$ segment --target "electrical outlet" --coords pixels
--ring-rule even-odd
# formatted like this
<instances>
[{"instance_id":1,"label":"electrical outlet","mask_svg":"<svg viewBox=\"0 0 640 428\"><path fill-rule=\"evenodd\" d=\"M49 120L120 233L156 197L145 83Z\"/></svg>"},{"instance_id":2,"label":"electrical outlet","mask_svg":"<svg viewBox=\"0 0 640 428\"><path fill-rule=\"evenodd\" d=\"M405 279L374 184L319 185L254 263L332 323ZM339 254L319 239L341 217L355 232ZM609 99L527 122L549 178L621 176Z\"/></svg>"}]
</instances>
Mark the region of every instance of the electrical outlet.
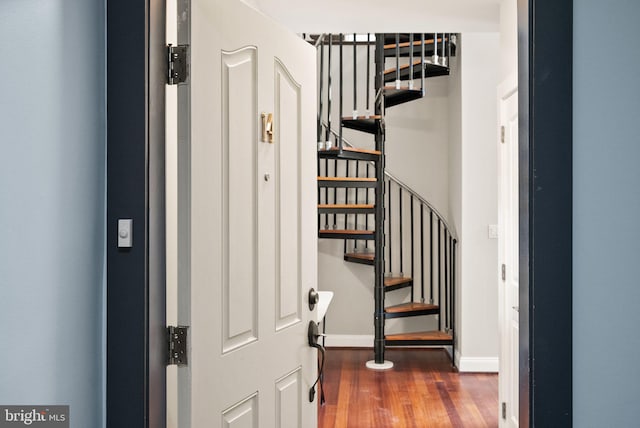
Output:
<instances>
[{"instance_id":1,"label":"electrical outlet","mask_svg":"<svg viewBox=\"0 0 640 428\"><path fill-rule=\"evenodd\" d=\"M493 224L488 226L488 235L489 239L498 239L499 232L499 228L498 225Z\"/></svg>"}]
</instances>

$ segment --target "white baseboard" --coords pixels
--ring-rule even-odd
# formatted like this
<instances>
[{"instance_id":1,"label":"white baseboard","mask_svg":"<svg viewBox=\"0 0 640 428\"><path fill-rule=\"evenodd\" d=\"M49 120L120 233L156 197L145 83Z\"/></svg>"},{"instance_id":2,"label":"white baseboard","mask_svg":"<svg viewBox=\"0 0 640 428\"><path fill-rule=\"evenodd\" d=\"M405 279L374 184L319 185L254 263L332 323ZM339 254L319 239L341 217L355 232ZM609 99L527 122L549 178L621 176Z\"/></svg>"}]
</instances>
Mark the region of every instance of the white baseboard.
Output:
<instances>
[{"instance_id":1,"label":"white baseboard","mask_svg":"<svg viewBox=\"0 0 640 428\"><path fill-rule=\"evenodd\" d=\"M498 373L499 369L499 357L461 357L457 356L457 365L459 372L467 372L490 373Z\"/></svg>"},{"instance_id":2,"label":"white baseboard","mask_svg":"<svg viewBox=\"0 0 640 428\"><path fill-rule=\"evenodd\" d=\"M325 338L325 347L352 347L373 348L374 340L374 335L354 335L332 334L328 334Z\"/></svg>"},{"instance_id":3,"label":"white baseboard","mask_svg":"<svg viewBox=\"0 0 640 428\"><path fill-rule=\"evenodd\" d=\"M456 353L456 361L459 372L495 373L499 371L499 357L461 357ZM373 348L374 339L374 335L357 335L335 334L328 334L325 338L325 347L343 347L366 348ZM451 355L451 347L447 346L445 349L448 354Z\"/></svg>"}]
</instances>

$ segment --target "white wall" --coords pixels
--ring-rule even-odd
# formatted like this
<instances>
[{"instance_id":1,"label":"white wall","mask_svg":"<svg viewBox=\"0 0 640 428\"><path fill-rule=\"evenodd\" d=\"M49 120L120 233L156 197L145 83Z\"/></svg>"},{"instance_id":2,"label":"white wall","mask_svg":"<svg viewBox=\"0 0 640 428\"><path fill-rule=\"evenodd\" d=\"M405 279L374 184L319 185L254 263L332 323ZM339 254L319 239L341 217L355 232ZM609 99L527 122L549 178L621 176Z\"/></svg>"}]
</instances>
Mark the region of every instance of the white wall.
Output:
<instances>
[{"instance_id":1,"label":"white wall","mask_svg":"<svg viewBox=\"0 0 640 428\"><path fill-rule=\"evenodd\" d=\"M71 428L100 427L104 425L105 351L104 319L105 265L105 21L103 1L65 0L2 0L0 4L0 52L3 58L3 77L0 81L0 227L2 234L0 241L0 324L3 330L0 357L0 404L23 405L70 404Z\"/></svg>"},{"instance_id":2,"label":"white wall","mask_svg":"<svg viewBox=\"0 0 640 428\"><path fill-rule=\"evenodd\" d=\"M638 354L640 350L640 312L637 307L640 300L640 167L639 121L640 113L640 85L637 71L640 67L637 44L640 34L640 3L635 1L588 1L574 2L573 115L573 408L574 426L589 428L604 427L629 427L638 425L638 403L640 399L640 383L638 379ZM599 61L594 58L595 52L604 53L612 61ZM599 34L611 34L612 38L592 37L595 28Z\"/></svg>"},{"instance_id":3,"label":"white wall","mask_svg":"<svg viewBox=\"0 0 640 428\"><path fill-rule=\"evenodd\" d=\"M425 98L390 108L385 116L386 126L386 169L400 180L406 183L436 207L444 217L448 219L449 191L449 167L448 162L449 140L449 77L444 76L426 79L427 94Z\"/></svg>"},{"instance_id":4,"label":"white wall","mask_svg":"<svg viewBox=\"0 0 640 428\"><path fill-rule=\"evenodd\" d=\"M451 193L450 205L453 221L459 237L458 264L458 347L460 359L459 367L461 371L497 370L499 350L498 343L497 240L488 239L488 224L497 224L497 126L496 93L499 71L499 33L466 33L461 35L460 54L451 84L451 94L460 93L460 104L452 100L451 117L450 185ZM460 135L454 129L461 129Z\"/></svg>"},{"instance_id":5,"label":"white wall","mask_svg":"<svg viewBox=\"0 0 640 428\"><path fill-rule=\"evenodd\" d=\"M499 82L503 82L508 78L512 76L517 76L518 49L517 30L517 0L502 0L500 4L500 77Z\"/></svg>"}]
</instances>

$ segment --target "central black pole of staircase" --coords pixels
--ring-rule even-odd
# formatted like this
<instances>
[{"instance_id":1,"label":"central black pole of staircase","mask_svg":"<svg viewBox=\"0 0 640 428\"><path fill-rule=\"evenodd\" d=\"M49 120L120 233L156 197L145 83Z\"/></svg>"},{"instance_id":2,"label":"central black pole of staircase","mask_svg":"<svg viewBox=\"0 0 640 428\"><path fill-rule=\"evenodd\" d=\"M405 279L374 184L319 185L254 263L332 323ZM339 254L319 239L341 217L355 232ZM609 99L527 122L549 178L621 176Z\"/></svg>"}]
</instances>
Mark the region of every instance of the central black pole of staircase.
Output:
<instances>
[{"instance_id":1,"label":"central black pole of staircase","mask_svg":"<svg viewBox=\"0 0 640 428\"><path fill-rule=\"evenodd\" d=\"M385 363L385 350L384 327L385 322L384 311L384 268L385 264L384 255L384 246L385 238L384 234L385 214L384 202L385 198L384 174L385 168L385 131L383 118L384 112L384 99L381 93L384 83L384 34L376 33L375 52L375 115L381 117L375 137L375 149L381 152L379 159L376 163L376 170L377 184L375 190L375 282L374 295L375 303L374 324L375 328L374 347L375 363L381 365Z\"/></svg>"}]
</instances>

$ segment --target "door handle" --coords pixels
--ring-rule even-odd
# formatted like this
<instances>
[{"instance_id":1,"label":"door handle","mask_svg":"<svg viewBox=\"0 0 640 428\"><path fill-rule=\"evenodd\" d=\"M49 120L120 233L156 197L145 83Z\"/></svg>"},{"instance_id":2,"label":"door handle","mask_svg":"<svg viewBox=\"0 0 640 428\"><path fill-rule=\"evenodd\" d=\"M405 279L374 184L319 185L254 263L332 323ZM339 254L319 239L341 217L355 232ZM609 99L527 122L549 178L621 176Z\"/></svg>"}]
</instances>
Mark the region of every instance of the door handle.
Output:
<instances>
[{"instance_id":1,"label":"door handle","mask_svg":"<svg viewBox=\"0 0 640 428\"><path fill-rule=\"evenodd\" d=\"M519 313L519 306L513 306L512 309Z\"/></svg>"},{"instance_id":2,"label":"door handle","mask_svg":"<svg viewBox=\"0 0 640 428\"><path fill-rule=\"evenodd\" d=\"M274 133L273 114L269 113L261 113L262 127L262 142L267 142L271 144L274 142L273 137Z\"/></svg>"},{"instance_id":3,"label":"door handle","mask_svg":"<svg viewBox=\"0 0 640 428\"><path fill-rule=\"evenodd\" d=\"M313 321L309 321L308 330L308 344L309 346L317 349L321 354L322 359L319 365L318 376L316 380L309 390L309 402L313 402L315 398L316 389L315 388L319 382L321 393L321 404L324 404L324 393L322 381L324 368L325 356L325 350L323 346L318 343L318 338L325 335L319 333L318 324Z\"/></svg>"}]
</instances>

